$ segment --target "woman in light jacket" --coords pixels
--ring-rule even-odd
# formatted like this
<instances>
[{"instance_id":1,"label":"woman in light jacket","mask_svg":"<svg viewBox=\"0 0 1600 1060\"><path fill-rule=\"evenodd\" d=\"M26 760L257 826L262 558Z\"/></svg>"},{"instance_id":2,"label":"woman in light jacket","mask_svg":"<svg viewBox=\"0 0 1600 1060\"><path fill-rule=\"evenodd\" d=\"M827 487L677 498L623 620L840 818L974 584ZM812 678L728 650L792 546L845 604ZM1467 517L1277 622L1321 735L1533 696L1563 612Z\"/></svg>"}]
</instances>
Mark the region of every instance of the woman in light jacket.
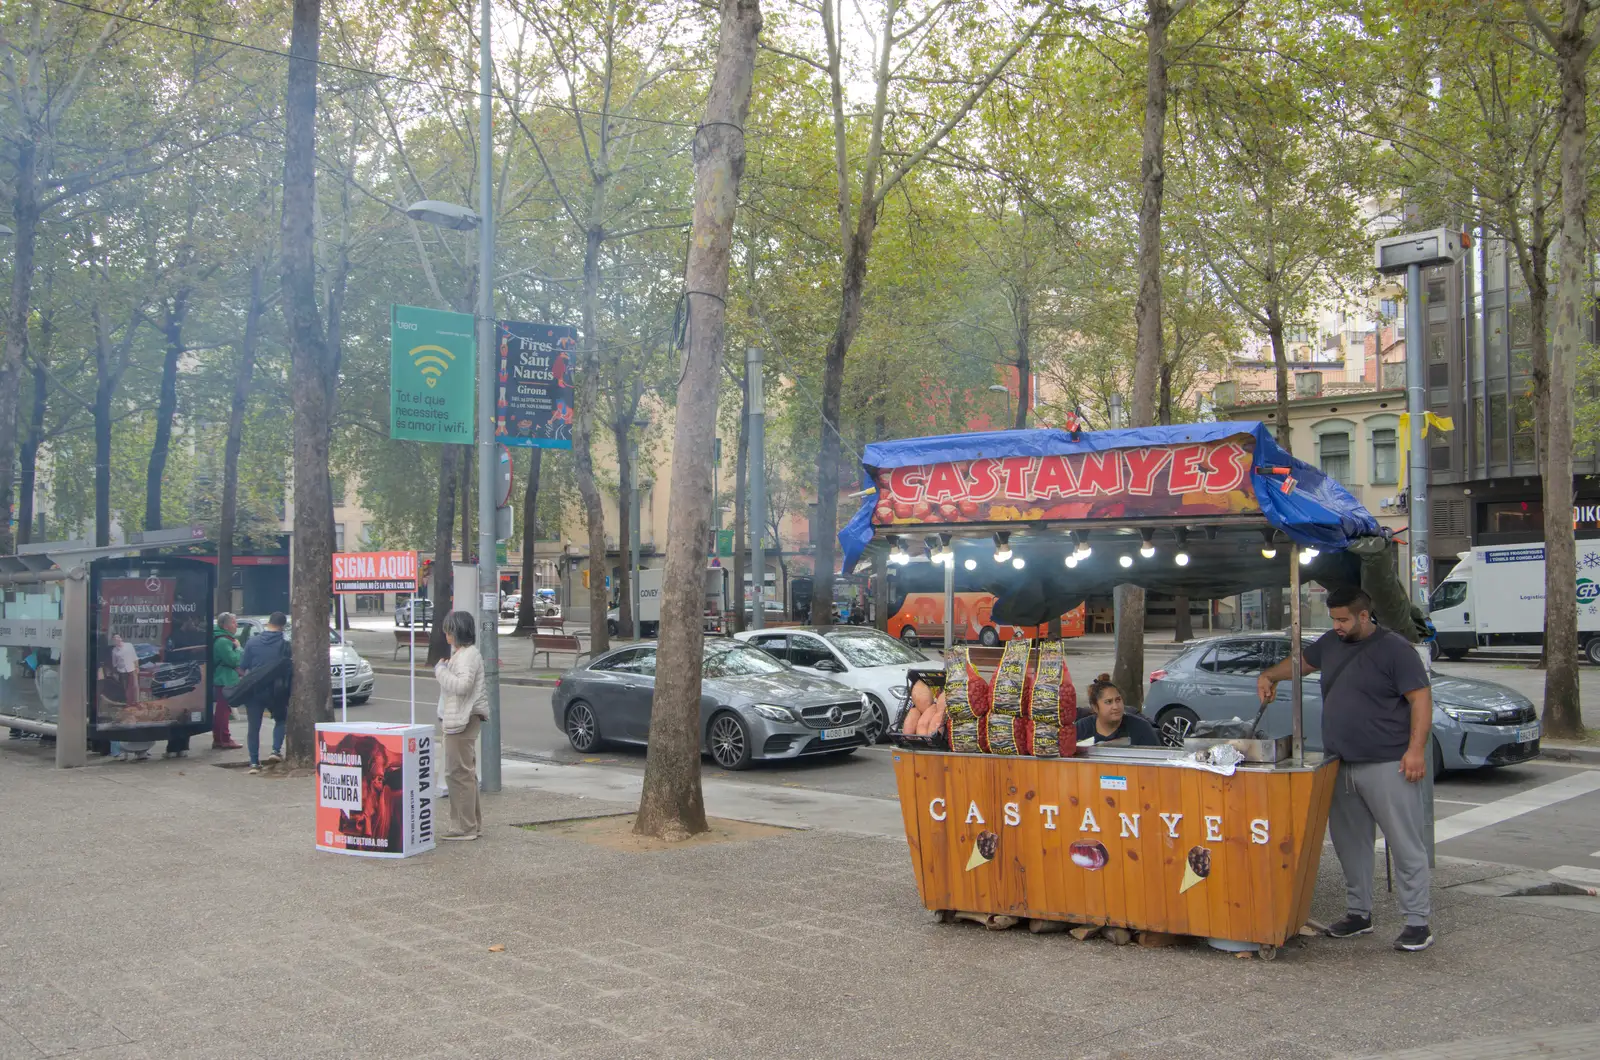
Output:
<instances>
[{"instance_id":1,"label":"woman in light jacket","mask_svg":"<svg viewBox=\"0 0 1600 1060\"><path fill-rule=\"evenodd\" d=\"M475 644L476 635L475 620L470 613L457 610L444 619L443 630L451 649L451 657L436 664L435 675L441 689L439 716L445 735L446 766L452 829L441 837L446 840L477 840L481 829L477 769L477 741L482 720L488 717L484 669L480 653Z\"/></svg>"}]
</instances>

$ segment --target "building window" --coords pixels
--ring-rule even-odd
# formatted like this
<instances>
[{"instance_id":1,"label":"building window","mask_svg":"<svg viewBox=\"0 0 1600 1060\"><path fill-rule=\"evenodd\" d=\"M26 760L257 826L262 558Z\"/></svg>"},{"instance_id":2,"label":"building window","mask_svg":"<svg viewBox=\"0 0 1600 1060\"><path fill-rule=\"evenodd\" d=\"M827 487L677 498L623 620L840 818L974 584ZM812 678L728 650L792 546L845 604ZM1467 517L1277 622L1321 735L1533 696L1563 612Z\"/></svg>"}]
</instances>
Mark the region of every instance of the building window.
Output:
<instances>
[{"instance_id":1,"label":"building window","mask_svg":"<svg viewBox=\"0 0 1600 1060\"><path fill-rule=\"evenodd\" d=\"M1543 534L1542 502L1537 501L1487 502L1479 506L1479 532L1487 534L1505 534L1510 533Z\"/></svg>"},{"instance_id":2,"label":"building window","mask_svg":"<svg viewBox=\"0 0 1600 1060\"><path fill-rule=\"evenodd\" d=\"M330 479L330 489L333 507L345 507L347 503L347 482L343 475L332 475Z\"/></svg>"},{"instance_id":3,"label":"building window","mask_svg":"<svg viewBox=\"0 0 1600 1060\"><path fill-rule=\"evenodd\" d=\"M1506 443L1507 439L1507 402L1506 395L1502 393L1490 393L1488 400L1488 429L1489 459L1491 463L1503 463L1507 461Z\"/></svg>"},{"instance_id":4,"label":"building window","mask_svg":"<svg viewBox=\"0 0 1600 1060\"><path fill-rule=\"evenodd\" d=\"M1536 442L1536 420L1533 396L1529 393L1521 393L1514 399L1513 407L1512 459L1516 462L1531 462L1537 458Z\"/></svg>"},{"instance_id":5,"label":"building window","mask_svg":"<svg viewBox=\"0 0 1600 1060\"><path fill-rule=\"evenodd\" d=\"M1371 481L1375 484L1394 484L1398 482L1398 463L1397 432L1394 427L1372 430L1372 470Z\"/></svg>"},{"instance_id":6,"label":"building window","mask_svg":"<svg viewBox=\"0 0 1600 1060\"><path fill-rule=\"evenodd\" d=\"M345 544L345 525L342 523L336 523L334 528L335 544L335 551L344 552Z\"/></svg>"},{"instance_id":7,"label":"building window","mask_svg":"<svg viewBox=\"0 0 1600 1060\"><path fill-rule=\"evenodd\" d=\"M1485 352L1487 372L1491 378L1503 377L1507 368L1506 339L1506 311L1503 307L1488 310L1485 328Z\"/></svg>"},{"instance_id":8,"label":"building window","mask_svg":"<svg viewBox=\"0 0 1600 1060\"><path fill-rule=\"evenodd\" d=\"M1348 434L1340 432L1319 435L1319 458L1322 471L1327 475L1342 483L1351 482L1350 438Z\"/></svg>"}]
</instances>

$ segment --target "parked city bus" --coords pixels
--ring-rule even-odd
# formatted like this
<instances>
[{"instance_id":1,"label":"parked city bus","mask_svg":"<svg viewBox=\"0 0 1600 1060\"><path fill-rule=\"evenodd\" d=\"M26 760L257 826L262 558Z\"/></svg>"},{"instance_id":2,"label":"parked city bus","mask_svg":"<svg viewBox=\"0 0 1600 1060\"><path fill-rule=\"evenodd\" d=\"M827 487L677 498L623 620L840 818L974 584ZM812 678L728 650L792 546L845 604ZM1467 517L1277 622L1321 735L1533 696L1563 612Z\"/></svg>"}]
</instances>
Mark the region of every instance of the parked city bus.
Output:
<instances>
[{"instance_id":1,"label":"parked city bus","mask_svg":"<svg viewBox=\"0 0 1600 1060\"><path fill-rule=\"evenodd\" d=\"M913 647L923 643L942 644L944 637L944 569L921 559L896 569L890 579L888 633ZM992 612L996 603L996 596L982 587L979 577L958 567L955 572L954 615L954 642L973 642L993 648L1017 637L1038 638L1048 634L1048 627L1008 625L994 621ZM1081 604L1061 616L1061 636L1080 637L1085 633L1085 606Z\"/></svg>"}]
</instances>

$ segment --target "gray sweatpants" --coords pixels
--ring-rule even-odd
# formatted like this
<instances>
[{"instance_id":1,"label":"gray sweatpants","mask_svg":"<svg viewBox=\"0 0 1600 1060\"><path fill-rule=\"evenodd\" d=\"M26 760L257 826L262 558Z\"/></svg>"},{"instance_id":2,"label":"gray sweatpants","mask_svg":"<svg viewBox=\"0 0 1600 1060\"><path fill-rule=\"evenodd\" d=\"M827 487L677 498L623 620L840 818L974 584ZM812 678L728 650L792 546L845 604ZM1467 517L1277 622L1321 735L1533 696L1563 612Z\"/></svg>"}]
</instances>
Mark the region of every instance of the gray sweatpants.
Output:
<instances>
[{"instance_id":1,"label":"gray sweatpants","mask_svg":"<svg viewBox=\"0 0 1600 1060\"><path fill-rule=\"evenodd\" d=\"M1422 784L1406 781L1397 762L1341 763L1329 815L1329 832L1347 884L1347 912L1371 917L1375 862L1375 825L1381 829L1393 859L1399 892L1399 905L1408 926L1429 924L1431 909L1431 873L1423 838L1425 813L1422 801Z\"/></svg>"}]
</instances>

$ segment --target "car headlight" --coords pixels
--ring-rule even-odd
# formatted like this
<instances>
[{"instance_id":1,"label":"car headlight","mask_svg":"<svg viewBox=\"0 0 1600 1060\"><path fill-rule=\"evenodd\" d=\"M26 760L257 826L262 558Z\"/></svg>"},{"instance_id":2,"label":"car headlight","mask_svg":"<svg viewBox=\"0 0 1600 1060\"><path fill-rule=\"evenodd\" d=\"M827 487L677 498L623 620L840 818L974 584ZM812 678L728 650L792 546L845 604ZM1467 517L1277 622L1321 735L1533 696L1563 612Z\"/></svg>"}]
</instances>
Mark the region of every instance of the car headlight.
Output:
<instances>
[{"instance_id":1,"label":"car headlight","mask_svg":"<svg viewBox=\"0 0 1600 1060\"><path fill-rule=\"evenodd\" d=\"M358 672L365 674L373 671L371 664L367 661L363 659L358 664Z\"/></svg>"},{"instance_id":2,"label":"car headlight","mask_svg":"<svg viewBox=\"0 0 1600 1060\"><path fill-rule=\"evenodd\" d=\"M752 709L760 715L771 720L786 723L794 723L796 718L793 712L787 708L781 706L766 704L754 704Z\"/></svg>"},{"instance_id":3,"label":"car headlight","mask_svg":"<svg viewBox=\"0 0 1600 1060\"><path fill-rule=\"evenodd\" d=\"M1496 718L1492 711L1445 704L1440 704L1440 709L1449 717L1459 722L1479 724L1492 724Z\"/></svg>"}]
</instances>

